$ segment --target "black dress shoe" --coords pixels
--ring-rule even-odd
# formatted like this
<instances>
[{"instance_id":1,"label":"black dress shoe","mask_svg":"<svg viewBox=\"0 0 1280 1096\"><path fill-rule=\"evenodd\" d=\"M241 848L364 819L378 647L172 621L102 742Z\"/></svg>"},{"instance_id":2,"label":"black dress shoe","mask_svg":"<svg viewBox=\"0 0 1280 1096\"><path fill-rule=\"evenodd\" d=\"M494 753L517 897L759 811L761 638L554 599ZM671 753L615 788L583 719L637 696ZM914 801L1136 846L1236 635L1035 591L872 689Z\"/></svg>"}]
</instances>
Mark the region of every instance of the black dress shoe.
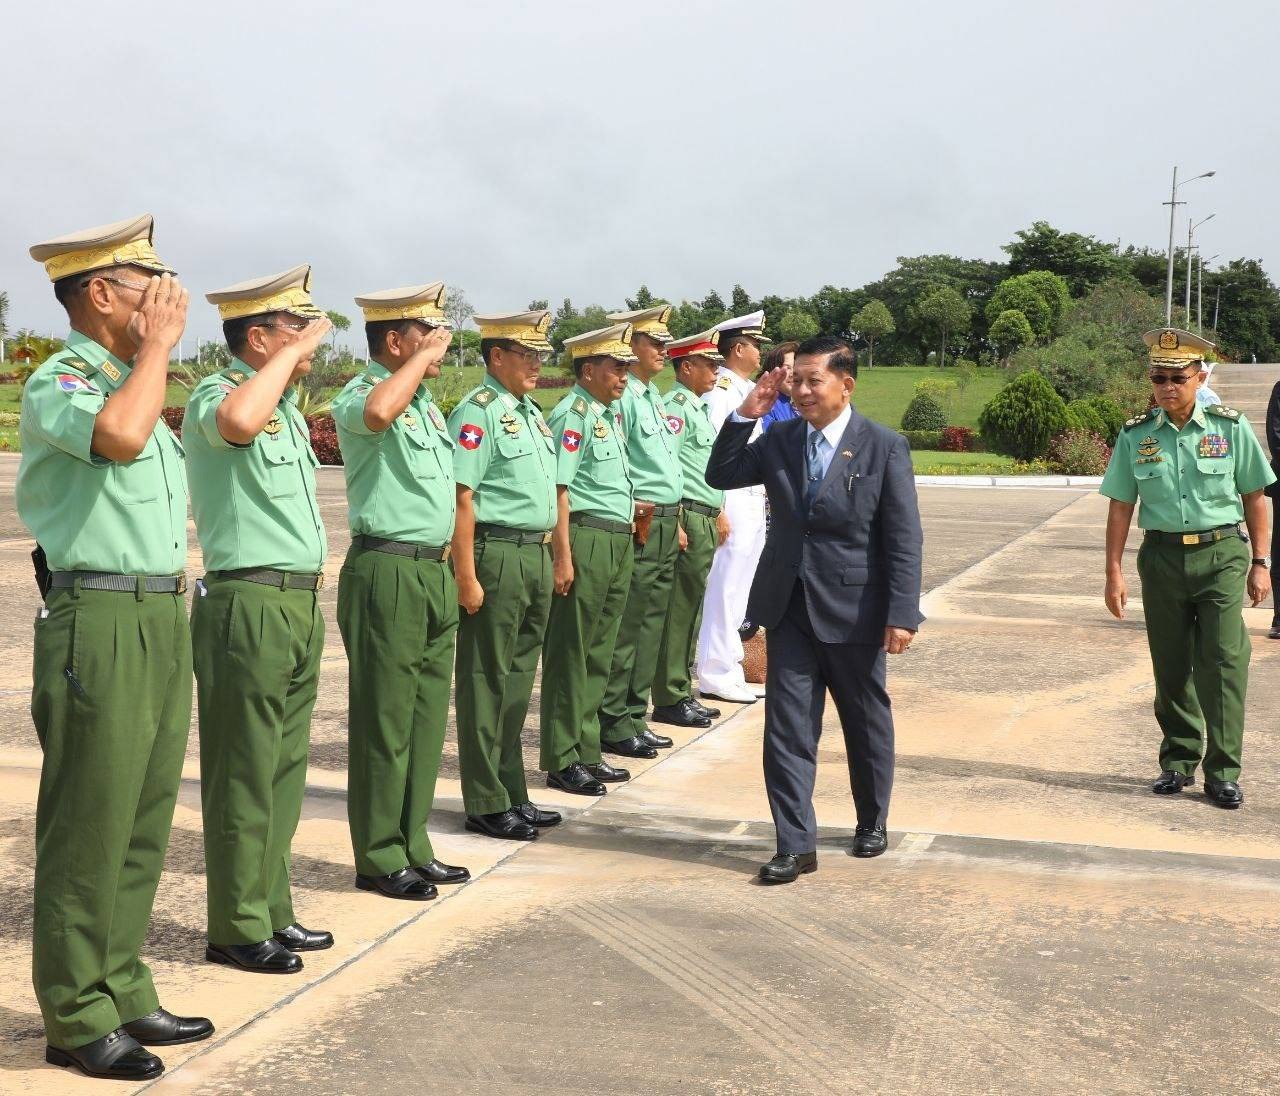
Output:
<instances>
[{"instance_id":1,"label":"black dress shoe","mask_svg":"<svg viewBox=\"0 0 1280 1096\"><path fill-rule=\"evenodd\" d=\"M62 1067L74 1066L89 1077L123 1080L141 1080L156 1077L165 1070L161 1059L147 1051L131 1036L118 1029L100 1038L82 1046L67 1051L47 1045L45 1055L46 1063Z\"/></svg>"},{"instance_id":2,"label":"black dress shoe","mask_svg":"<svg viewBox=\"0 0 1280 1096\"><path fill-rule=\"evenodd\" d=\"M657 749L669 749L673 747L674 743L670 737L658 734L648 727L646 727L637 734L637 738L643 743ZM709 726L709 720L706 725Z\"/></svg>"},{"instance_id":3,"label":"black dress shoe","mask_svg":"<svg viewBox=\"0 0 1280 1096\"><path fill-rule=\"evenodd\" d=\"M1171 770L1163 770L1151 786L1152 792L1159 795L1170 795L1180 793L1183 788L1194 784L1194 777L1185 775Z\"/></svg>"},{"instance_id":4,"label":"black dress shoe","mask_svg":"<svg viewBox=\"0 0 1280 1096\"><path fill-rule=\"evenodd\" d=\"M500 839L525 841L537 838L537 830L522 818L514 808L507 811L474 816L468 815L465 824L467 830Z\"/></svg>"},{"instance_id":5,"label":"black dress shoe","mask_svg":"<svg viewBox=\"0 0 1280 1096\"><path fill-rule=\"evenodd\" d=\"M141 1044L156 1046L178 1045L202 1040L210 1037L214 1032L214 1026L209 1019L201 1017L178 1017L161 1007L152 1012L122 1026L122 1030Z\"/></svg>"},{"instance_id":6,"label":"black dress shoe","mask_svg":"<svg viewBox=\"0 0 1280 1096\"><path fill-rule=\"evenodd\" d=\"M326 931L310 931L299 924L295 923L273 932L273 938L292 952L325 950L333 947L334 941L332 934Z\"/></svg>"},{"instance_id":7,"label":"black dress shoe","mask_svg":"<svg viewBox=\"0 0 1280 1096\"><path fill-rule=\"evenodd\" d=\"M816 852L799 854L777 853L770 862L759 869L758 876L764 883L789 883L795 881L800 874L811 873L817 871L817 859Z\"/></svg>"},{"instance_id":8,"label":"black dress shoe","mask_svg":"<svg viewBox=\"0 0 1280 1096\"><path fill-rule=\"evenodd\" d=\"M686 698L673 705L655 706L650 718L655 722L699 729L709 727L711 720L709 716L703 713L691 698Z\"/></svg>"},{"instance_id":9,"label":"black dress shoe","mask_svg":"<svg viewBox=\"0 0 1280 1096\"><path fill-rule=\"evenodd\" d=\"M471 880L470 872L466 867L446 865L437 859L433 859L424 865L416 866L414 870L424 879L434 884L443 885L461 884Z\"/></svg>"},{"instance_id":10,"label":"black dress shoe","mask_svg":"<svg viewBox=\"0 0 1280 1096\"><path fill-rule=\"evenodd\" d=\"M875 827L856 825L852 848L852 852L855 857L866 858L878 856L884 853L887 848L887 835L885 827Z\"/></svg>"},{"instance_id":11,"label":"black dress shoe","mask_svg":"<svg viewBox=\"0 0 1280 1096\"><path fill-rule=\"evenodd\" d=\"M291 974L300 972L304 967L300 957L274 939L264 941L246 945L233 944L223 945L208 944L206 950L206 960L213 963L233 966L248 972L270 974Z\"/></svg>"},{"instance_id":12,"label":"black dress shoe","mask_svg":"<svg viewBox=\"0 0 1280 1096\"><path fill-rule=\"evenodd\" d=\"M701 703L699 699L690 697L689 701L694 711L706 718L714 720L722 714L720 708L709 707Z\"/></svg>"},{"instance_id":13,"label":"black dress shoe","mask_svg":"<svg viewBox=\"0 0 1280 1096\"><path fill-rule=\"evenodd\" d=\"M1216 805L1225 809L1236 809L1243 805L1244 799L1243 792L1235 781L1220 781L1205 779L1204 794L1211 799Z\"/></svg>"},{"instance_id":14,"label":"black dress shoe","mask_svg":"<svg viewBox=\"0 0 1280 1096\"><path fill-rule=\"evenodd\" d=\"M657 752L655 748L644 743L640 738L634 736L615 742L601 741L601 750L608 754L641 759L652 759L657 757Z\"/></svg>"},{"instance_id":15,"label":"black dress shoe","mask_svg":"<svg viewBox=\"0 0 1280 1096\"><path fill-rule=\"evenodd\" d=\"M389 898L417 901L427 901L437 897L437 890L434 884L426 880L413 868L407 867L396 872L379 876L357 874L355 884L358 890L375 892Z\"/></svg>"},{"instance_id":16,"label":"black dress shoe","mask_svg":"<svg viewBox=\"0 0 1280 1096\"><path fill-rule=\"evenodd\" d=\"M630 779L630 774L629 770L614 766L602 760L598 763L585 765L586 770L596 779L604 783L624 782Z\"/></svg>"},{"instance_id":17,"label":"black dress shoe","mask_svg":"<svg viewBox=\"0 0 1280 1096\"><path fill-rule=\"evenodd\" d=\"M562 815L556 811L542 809L529 802L512 807L518 817L528 824L538 828L552 827L559 824L562 820Z\"/></svg>"},{"instance_id":18,"label":"black dress shoe","mask_svg":"<svg viewBox=\"0 0 1280 1096\"><path fill-rule=\"evenodd\" d=\"M607 790L601 782L593 777L580 762L573 762L564 769L548 773L546 780L547 786L573 794L595 797L606 795Z\"/></svg>"}]
</instances>

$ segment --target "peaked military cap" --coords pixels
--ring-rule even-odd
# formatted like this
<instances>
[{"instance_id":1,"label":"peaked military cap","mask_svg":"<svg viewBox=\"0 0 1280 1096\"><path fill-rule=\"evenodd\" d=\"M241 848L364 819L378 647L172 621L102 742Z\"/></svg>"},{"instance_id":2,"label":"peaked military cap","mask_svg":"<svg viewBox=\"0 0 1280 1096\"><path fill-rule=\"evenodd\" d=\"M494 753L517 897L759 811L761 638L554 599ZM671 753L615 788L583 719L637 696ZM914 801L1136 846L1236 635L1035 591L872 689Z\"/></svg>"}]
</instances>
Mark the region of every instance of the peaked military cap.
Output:
<instances>
[{"instance_id":1,"label":"peaked military cap","mask_svg":"<svg viewBox=\"0 0 1280 1096\"><path fill-rule=\"evenodd\" d=\"M416 319L434 326L448 326L443 308L446 297L446 287L442 280L427 285L404 287L368 293L355 297L355 303L362 308L364 320L370 322Z\"/></svg>"},{"instance_id":2,"label":"peaked military cap","mask_svg":"<svg viewBox=\"0 0 1280 1096\"><path fill-rule=\"evenodd\" d=\"M1215 349L1215 345L1204 338L1186 331L1171 328L1152 329L1143 335L1144 342L1149 349L1149 358L1151 366L1185 367L1192 364L1203 363L1207 354Z\"/></svg>"},{"instance_id":3,"label":"peaked military cap","mask_svg":"<svg viewBox=\"0 0 1280 1096\"><path fill-rule=\"evenodd\" d=\"M220 317L226 320L279 312L284 312L309 320L321 317L325 314L313 304L309 291L311 265L304 264L281 273L246 281L206 294L206 300L218 306Z\"/></svg>"},{"instance_id":4,"label":"peaked military cap","mask_svg":"<svg viewBox=\"0 0 1280 1096\"><path fill-rule=\"evenodd\" d=\"M723 361L723 356L718 352L719 333L715 328L707 331L670 342L665 349L666 356L674 361L691 356L705 357L713 361Z\"/></svg>"},{"instance_id":5,"label":"peaked military cap","mask_svg":"<svg viewBox=\"0 0 1280 1096\"><path fill-rule=\"evenodd\" d=\"M724 336L733 335L741 335L750 337L758 341L767 343L772 341L764 335L765 319L763 310L758 310L749 314L728 319L715 326L713 330Z\"/></svg>"},{"instance_id":6,"label":"peaked military cap","mask_svg":"<svg viewBox=\"0 0 1280 1096\"><path fill-rule=\"evenodd\" d=\"M564 340L564 347L570 351L573 360L598 356L606 356L628 363L637 361L630 344L634 328L628 323L621 323L609 327L584 333Z\"/></svg>"},{"instance_id":7,"label":"peaked military cap","mask_svg":"<svg viewBox=\"0 0 1280 1096\"><path fill-rule=\"evenodd\" d=\"M132 265L157 273L174 273L159 257L152 246L154 218L149 213L138 217L82 230L33 245L29 250L32 258L43 263L51 282L68 276L121 265Z\"/></svg>"},{"instance_id":8,"label":"peaked military cap","mask_svg":"<svg viewBox=\"0 0 1280 1096\"><path fill-rule=\"evenodd\" d=\"M481 339L500 339L514 341L528 348L541 352L550 352L553 348L546 338L553 314L548 310L535 310L523 312L472 317L480 330Z\"/></svg>"},{"instance_id":9,"label":"peaked military cap","mask_svg":"<svg viewBox=\"0 0 1280 1096\"><path fill-rule=\"evenodd\" d=\"M634 334L644 334L663 344L671 342L672 336L667 326L672 310L670 305L663 304L652 308L607 314L607 318L615 323L626 322L632 325Z\"/></svg>"}]
</instances>

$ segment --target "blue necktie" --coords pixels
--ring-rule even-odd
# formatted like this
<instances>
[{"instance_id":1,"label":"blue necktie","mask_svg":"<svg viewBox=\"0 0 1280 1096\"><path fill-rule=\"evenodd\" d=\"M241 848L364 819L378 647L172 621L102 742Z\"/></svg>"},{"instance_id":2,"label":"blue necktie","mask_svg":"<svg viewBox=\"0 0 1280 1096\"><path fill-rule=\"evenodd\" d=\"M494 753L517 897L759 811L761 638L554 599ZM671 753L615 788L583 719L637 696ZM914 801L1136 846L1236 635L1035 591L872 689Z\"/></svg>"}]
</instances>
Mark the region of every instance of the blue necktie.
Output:
<instances>
[{"instance_id":1,"label":"blue necktie","mask_svg":"<svg viewBox=\"0 0 1280 1096\"><path fill-rule=\"evenodd\" d=\"M807 479L805 495L806 510L811 512L823 477L823 472L820 454L821 433L817 431L811 431L807 440Z\"/></svg>"}]
</instances>

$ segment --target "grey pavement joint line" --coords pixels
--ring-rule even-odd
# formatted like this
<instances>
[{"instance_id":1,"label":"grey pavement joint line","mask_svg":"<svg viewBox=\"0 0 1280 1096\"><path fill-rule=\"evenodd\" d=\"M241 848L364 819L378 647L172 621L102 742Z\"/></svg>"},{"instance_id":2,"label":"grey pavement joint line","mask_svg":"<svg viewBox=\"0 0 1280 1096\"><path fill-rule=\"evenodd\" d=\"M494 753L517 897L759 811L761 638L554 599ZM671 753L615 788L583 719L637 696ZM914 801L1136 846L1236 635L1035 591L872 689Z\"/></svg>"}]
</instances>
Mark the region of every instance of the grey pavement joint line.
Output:
<instances>
[{"instance_id":1,"label":"grey pavement joint line","mask_svg":"<svg viewBox=\"0 0 1280 1096\"><path fill-rule=\"evenodd\" d=\"M280 1011L297 999L329 981L430 914L433 910L492 873L498 867L535 845L537 841L521 843L470 880L466 886L424 904L420 911L395 924L330 970L262 1009L222 1035L215 1037L189 1058L169 1068L159 1077L137 1088L135 1092L142 1092L176 1075L192 1063ZM627 783L632 783L663 764L670 758L718 729L729 726L753 705L744 705L740 709L704 730L682 746L663 751L658 760ZM574 818L581 817L606 800L606 796L595 800L583 807ZM561 824L571 824L574 819L570 818ZM323 789L336 794L338 789ZM307 795L312 793L309 785Z\"/></svg>"}]
</instances>

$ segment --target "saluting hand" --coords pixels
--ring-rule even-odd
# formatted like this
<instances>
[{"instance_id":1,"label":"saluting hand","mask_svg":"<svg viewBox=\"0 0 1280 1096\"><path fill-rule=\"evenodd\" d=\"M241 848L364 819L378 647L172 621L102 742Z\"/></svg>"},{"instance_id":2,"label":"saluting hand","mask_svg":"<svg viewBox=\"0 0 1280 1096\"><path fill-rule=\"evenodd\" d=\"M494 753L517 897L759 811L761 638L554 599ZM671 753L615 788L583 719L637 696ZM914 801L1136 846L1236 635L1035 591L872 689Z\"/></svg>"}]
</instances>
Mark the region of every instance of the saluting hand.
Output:
<instances>
[{"instance_id":1,"label":"saluting hand","mask_svg":"<svg viewBox=\"0 0 1280 1096\"><path fill-rule=\"evenodd\" d=\"M451 344L453 332L449 327L435 327L426 336L407 364L428 368L432 365L442 362Z\"/></svg>"},{"instance_id":2,"label":"saluting hand","mask_svg":"<svg viewBox=\"0 0 1280 1096\"><path fill-rule=\"evenodd\" d=\"M166 352L177 344L185 328L189 298L189 292L174 275L167 273L150 278L139 307L129 319L128 335L139 349L147 343L163 347Z\"/></svg>"},{"instance_id":3,"label":"saluting hand","mask_svg":"<svg viewBox=\"0 0 1280 1096\"><path fill-rule=\"evenodd\" d=\"M762 417L772 409L779 393L781 383L787 378L787 371L785 367L779 367L764 373L738 409L738 414L749 419L757 419Z\"/></svg>"},{"instance_id":4,"label":"saluting hand","mask_svg":"<svg viewBox=\"0 0 1280 1096\"><path fill-rule=\"evenodd\" d=\"M328 317L321 317L311 321L298 335L291 347L296 353L298 359L296 369L299 374L310 372L312 358L321 343L328 335L332 329L332 324Z\"/></svg>"}]
</instances>

